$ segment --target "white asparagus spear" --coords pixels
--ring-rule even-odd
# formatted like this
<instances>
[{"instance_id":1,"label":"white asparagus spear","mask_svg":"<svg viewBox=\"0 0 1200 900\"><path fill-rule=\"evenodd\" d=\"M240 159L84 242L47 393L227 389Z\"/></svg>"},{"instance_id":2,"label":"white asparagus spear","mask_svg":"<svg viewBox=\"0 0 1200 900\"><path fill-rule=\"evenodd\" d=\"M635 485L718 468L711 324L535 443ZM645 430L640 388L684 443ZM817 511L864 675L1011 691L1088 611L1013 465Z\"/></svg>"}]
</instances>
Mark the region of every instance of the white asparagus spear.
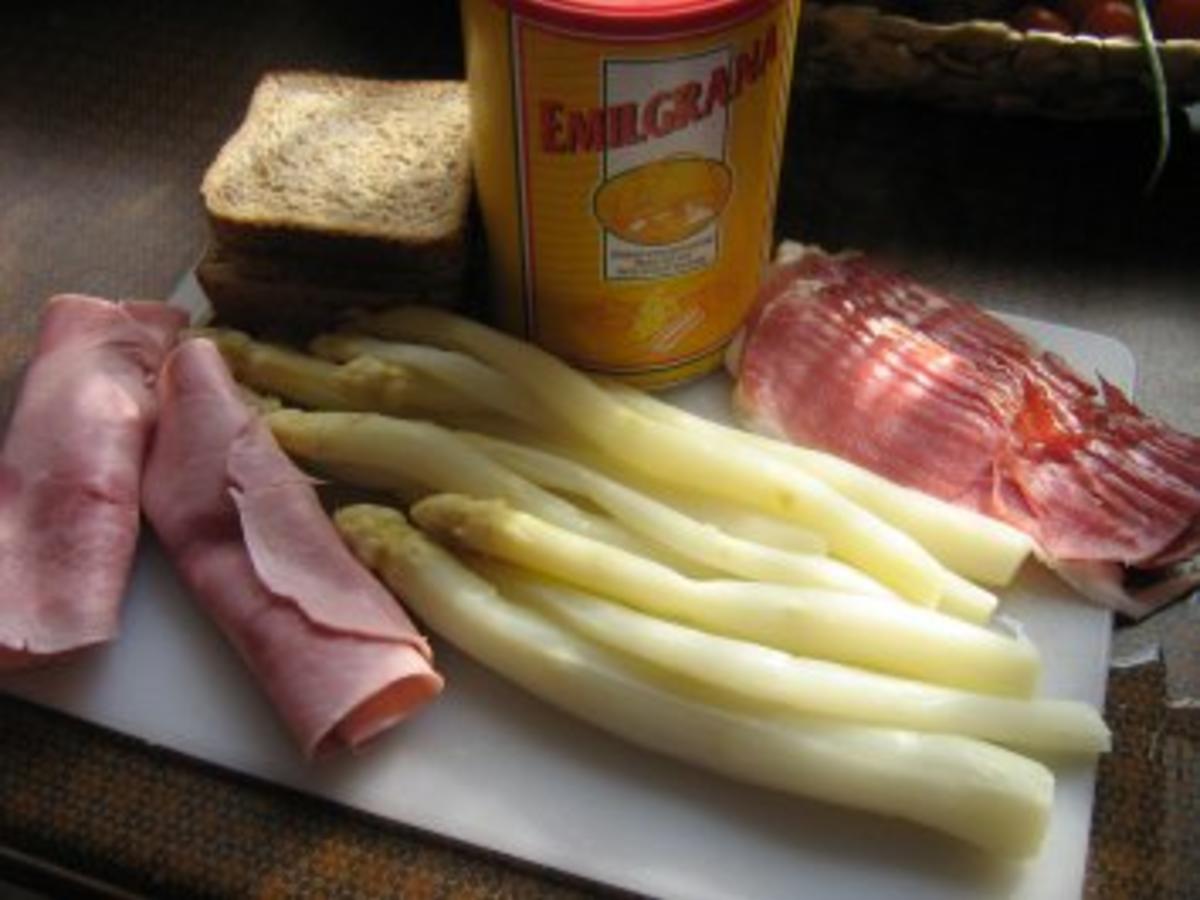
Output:
<instances>
[{"instance_id":1,"label":"white asparagus spear","mask_svg":"<svg viewBox=\"0 0 1200 900\"><path fill-rule=\"evenodd\" d=\"M943 591L937 605L937 610L980 625L989 621L999 604L999 597L994 593L977 585L947 568L944 572Z\"/></svg>"},{"instance_id":2,"label":"white asparagus spear","mask_svg":"<svg viewBox=\"0 0 1200 900\"><path fill-rule=\"evenodd\" d=\"M1029 697L1037 681L1040 665L1035 648L1025 639L1006 636L928 609L890 599L752 582L690 579L663 565L568 531L508 507L504 502L478 500L456 495L437 495L418 502L410 512L420 528L455 546L492 556L553 578L560 579L655 615L735 638L745 639L801 655L829 659L923 680L990 693Z\"/></svg>"},{"instance_id":3,"label":"white asparagus spear","mask_svg":"<svg viewBox=\"0 0 1200 900\"><path fill-rule=\"evenodd\" d=\"M922 824L1004 857L1031 856L1041 845L1053 800L1054 777L1045 766L999 747L963 737L736 711L701 701L670 684L647 679L643 669L635 669L539 615L504 601L491 586L406 524L398 511L359 505L338 511L335 522L355 553L390 586L427 626L470 656L544 700L636 744L752 784Z\"/></svg>"},{"instance_id":4,"label":"white asparagus spear","mask_svg":"<svg viewBox=\"0 0 1200 900\"><path fill-rule=\"evenodd\" d=\"M1060 754L1093 755L1110 749L1110 734L1098 712L1086 703L1056 700L1019 700L947 688L821 660L801 657L748 642L719 636L640 613L559 582L553 582L506 564L474 558L467 564L497 587L506 598L529 605L610 650L692 679L752 711L766 704L842 720L964 735L1028 750Z\"/></svg>"},{"instance_id":5,"label":"white asparagus spear","mask_svg":"<svg viewBox=\"0 0 1200 900\"><path fill-rule=\"evenodd\" d=\"M714 526L699 522L590 468L557 455L478 434L460 433L464 440L499 463L538 484L551 489L586 497L632 530L714 569L749 580L818 587L882 597L895 597L879 583L844 564L813 553L790 553L730 536Z\"/></svg>"},{"instance_id":6,"label":"white asparagus spear","mask_svg":"<svg viewBox=\"0 0 1200 900\"><path fill-rule=\"evenodd\" d=\"M362 318L355 326L369 333L391 339L413 340L466 351L510 377L541 404L550 420L598 446L628 468L698 492L727 498L797 521L827 537L831 553L861 569L905 596L925 605L936 604L943 590L943 568L914 540L848 500L817 479L758 450L728 439L696 441L690 433L638 414L587 377L542 350L470 320L439 310L410 306Z\"/></svg>"},{"instance_id":7,"label":"white asparagus spear","mask_svg":"<svg viewBox=\"0 0 1200 900\"><path fill-rule=\"evenodd\" d=\"M492 411L509 418L492 419L483 430L492 436L507 436L526 445L546 447L547 440L536 404L522 387L505 375L465 354L417 344L382 340L349 332L320 335L310 343L310 350L319 357L337 362L349 362L361 356L368 356L405 365L485 403ZM730 501L673 490L656 489L656 493L671 506L692 518L707 522L734 536L790 552L824 552L825 542L814 532L782 519L750 509ZM575 444L569 451L573 459L596 455ZM566 452L561 442L554 446L557 452Z\"/></svg>"},{"instance_id":8,"label":"white asparagus spear","mask_svg":"<svg viewBox=\"0 0 1200 900\"><path fill-rule=\"evenodd\" d=\"M327 410L366 410L399 415L426 414L436 411L443 415L474 415L487 411L487 407L463 393L417 376L408 368L372 357L361 357L341 366L284 346L256 341L244 333L230 329L208 328L194 331L215 343L235 379L254 390L265 392L304 406Z\"/></svg>"},{"instance_id":9,"label":"white asparagus spear","mask_svg":"<svg viewBox=\"0 0 1200 900\"><path fill-rule=\"evenodd\" d=\"M687 493L677 488L667 488L657 483L629 481L630 485L636 484L636 489L696 520L708 522L737 537L788 552L808 552L815 537L824 547L825 543L820 536L790 521L740 505L730 500Z\"/></svg>"},{"instance_id":10,"label":"white asparagus spear","mask_svg":"<svg viewBox=\"0 0 1200 900\"><path fill-rule=\"evenodd\" d=\"M586 512L489 459L448 430L432 423L393 418L371 413L280 411L264 417L278 442L289 455L329 471L360 486L394 491L407 498L414 496L414 487L424 486L424 494L450 491L504 499L518 508L537 515L561 527L628 550L696 571L696 567L667 550L662 551L608 519Z\"/></svg>"},{"instance_id":11,"label":"white asparagus spear","mask_svg":"<svg viewBox=\"0 0 1200 900\"><path fill-rule=\"evenodd\" d=\"M446 387L511 418L536 428L542 423L537 406L520 387L491 368L464 354L423 345L386 341L351 333L332 333L319 336L310 343L310 350L319 357L343 363L362 357L371 357L415 370Z\"/></svg>"},{"instance_id":12,"label":"white asparagus spear","mask_svg":"<svg viewBox=\"0 0 1200 900\"><path fill-rule=\"evenodd\" d=\"M690 431L698 440L728 439L751 446L820 479L834 489L912 536L946 566L964 577L990 585L1008 585L1033 549L1031 538L1002 522L895 483L875 473L832 455L720 424L691 413L623 385L607 383L609 394L643 415Z\"/></svg>"},{"instance_id":13,"label":"white asparagus spear","mask_svg":"<svg viewBox=\"0 0 1200 900\"><path fill-rule=\"evenodd\" d=\"M545 437L518 426L510 429L497 428L498 423L490 423L483 428L488 434L481 439L493 438L506 442L508 446L563 458L627 490L633 491L694 520L714 526L732 537L792 554L808 552L819 537L791 522L737 504L729 500L697 495L624 473L624 480L620 483L605 473L604 459L593 451L575 444L548 444ZM990 620L1000 601L996 595L947 569L942 568L943 592L937 604L939 611L982 625ZM718 569L758 580L800 584L806 583L781 573L750 575L744 569L736 571L716 565ZM853 571L859 581L874 584L866 593L894 593L860 571L841 565L842 571ZM521 471L536 481L532 459ZM521 468L514 458L507 461L511 467ZM548 473L539 476L546 483Z\"/></svg>"}]
</instances>

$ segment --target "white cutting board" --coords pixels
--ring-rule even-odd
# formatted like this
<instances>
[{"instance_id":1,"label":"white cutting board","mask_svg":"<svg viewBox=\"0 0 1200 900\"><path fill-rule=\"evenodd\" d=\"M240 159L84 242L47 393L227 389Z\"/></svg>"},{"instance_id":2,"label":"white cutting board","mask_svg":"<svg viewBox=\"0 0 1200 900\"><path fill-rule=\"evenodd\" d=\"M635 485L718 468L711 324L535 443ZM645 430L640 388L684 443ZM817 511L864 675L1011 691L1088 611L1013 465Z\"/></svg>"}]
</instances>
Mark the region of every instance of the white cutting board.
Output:
<instances>
[{"instance_id":1,"label":"white cutting board","mask_svg":"<svg viewBox=\"0 0 1200 900\"><path fill-rule=\"evenodd\" d=\"M633 748L533 700L437 641L434 647L448 687L438 702L367 749L362 755L306 765L235 654L184 591L148 532L140 547L119 641L64 666L6 678L3 688L10 693L204 760L480 847L654 896L688 898L912 898L922 900L1003 895L1060 900L1081 894L1093 793L1094 766L1059 768L1050 833L1040 858L1020 869L991 871L958 844L910 826L750 788ZM1049 575L1033 569L1005 597L1004 610L1021 621L1045 658L1044 694L1103 704L1111 623L1109 614L1078 602ZM1084 373L1098 372L1119 386L1131 388L1135 370L1130 353L1111 338L1022 319L1013 322L1045 346L1058 351ZM708 416L727 417L728 380L715 376L674 393L673 400ZM178 291L175 302L196 300L194 281Z\"/></svg>"}]
</instances>

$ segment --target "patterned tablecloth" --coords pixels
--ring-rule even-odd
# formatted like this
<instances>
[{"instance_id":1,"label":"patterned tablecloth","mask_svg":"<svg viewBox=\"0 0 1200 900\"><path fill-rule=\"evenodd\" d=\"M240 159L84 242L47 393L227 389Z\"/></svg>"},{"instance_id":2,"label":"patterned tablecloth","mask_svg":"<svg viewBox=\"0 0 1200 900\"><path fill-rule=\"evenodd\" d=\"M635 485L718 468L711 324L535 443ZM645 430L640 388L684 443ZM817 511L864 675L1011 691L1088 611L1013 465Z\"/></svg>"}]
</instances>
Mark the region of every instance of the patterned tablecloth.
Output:
<instances>
[{"instance_id":1,"label":"patterned tablecloth","mask_svg":"<svg viewBox=\"0 0 1200 900\"><path fill-rule=\"evenodd\" d=\"M422 17L404 15L401 4L211 3L182 13L173 6L117 2L102 5L28 4L0 14L0 421L10 406L42 300L58 290L83 290L108 296L164 296L202 251L207 233L196 191L203 168L237 122L259 73L276 66L311 67L387 77L458 76L462 65L455 4L430 4ZM794 107L780 211L781 232L832 246L863 246L966 291L1011 292L1011 310L1113 334L1131 346L1143 370L1142 401L1190 430L1200 431L1200 307L1196 307L1200 268L1193 240L1200 231L1200 151L1180 119L1174 156L1159 194L1145 199L1138 192L1154 150L1150 122L1072 124L970 117L801 91ZM0 697L0 878L35 884L54 896L71 889L167 896L558 896L595 889L202 765L15 700ZM1194 607L1181 606L1143 631L1120 630L1117 651L1150 661L1111 673L1106 715L1116 735L1116 749L1101 762L1087 884L1088 897L1200 897L1200 726L1194 668L1200 634Z\"/></svg>"}]
</instances>

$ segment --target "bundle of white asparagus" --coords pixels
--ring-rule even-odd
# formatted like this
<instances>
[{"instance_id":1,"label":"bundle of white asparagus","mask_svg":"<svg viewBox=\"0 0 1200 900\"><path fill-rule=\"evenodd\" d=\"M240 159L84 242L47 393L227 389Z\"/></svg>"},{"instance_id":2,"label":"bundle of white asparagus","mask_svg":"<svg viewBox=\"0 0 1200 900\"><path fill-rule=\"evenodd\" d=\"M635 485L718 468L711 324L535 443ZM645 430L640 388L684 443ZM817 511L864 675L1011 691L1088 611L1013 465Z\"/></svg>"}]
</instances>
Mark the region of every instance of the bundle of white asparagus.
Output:
<instances>
[{"instance_id":1,"label":"bundle of white asparagus","mask_svg":"<svg viewBox=\"0 0 1200 900\"><path fill-rule=\"evenodd\" d=\"M997 855L1027 857L1039 848L1053 801L1054 776L1044 763L1019 753L1085 757L1107 750L1110 736L1097 711L1084 703L1034 698L1041 662L1031 642L989 623L998 599L984 587L1008 584L1032 549L1026 537L1002 524L911 491L836 458L712 423L632 389L592 379L530 345L444 311L409 307L361 319L349 331L320 336L304 353L222 330L207 331L243 385L297 406L263 413L280 443L296 460L338 480L391 493L410 515L376 504L348 507L334 517L349 545L441 637L537 696L637 743L750 782L917 822L949 833Z\"/></svg>"}]
</instances>

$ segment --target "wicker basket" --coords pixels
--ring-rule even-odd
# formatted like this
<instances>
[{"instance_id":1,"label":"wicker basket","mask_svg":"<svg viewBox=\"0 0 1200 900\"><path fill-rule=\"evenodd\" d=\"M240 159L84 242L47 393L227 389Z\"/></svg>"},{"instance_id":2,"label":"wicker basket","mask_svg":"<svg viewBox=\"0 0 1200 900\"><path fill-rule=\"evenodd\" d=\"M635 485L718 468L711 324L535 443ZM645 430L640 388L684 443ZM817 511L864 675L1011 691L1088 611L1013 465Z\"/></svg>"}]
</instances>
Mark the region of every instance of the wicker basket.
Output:
<instances>
[{"instance_id":1,"label":"wicker basket","mask_svg":"<svg viewBox=\"0 0 1200 900\"><path fill-rule=\"evenodd\" d=\"M798 79L803 87L833 87L896 96L955 108L1071 118L1091 118L1153 114L1154 103L1145 51L1136 40L1019 32L998 20L971 19L947 22L933 22L858 4L808 2L804 8ZM1158 43L1172 106L1200 101L1200 40L1173 40Z\"/></svg>"}]
</instances>

